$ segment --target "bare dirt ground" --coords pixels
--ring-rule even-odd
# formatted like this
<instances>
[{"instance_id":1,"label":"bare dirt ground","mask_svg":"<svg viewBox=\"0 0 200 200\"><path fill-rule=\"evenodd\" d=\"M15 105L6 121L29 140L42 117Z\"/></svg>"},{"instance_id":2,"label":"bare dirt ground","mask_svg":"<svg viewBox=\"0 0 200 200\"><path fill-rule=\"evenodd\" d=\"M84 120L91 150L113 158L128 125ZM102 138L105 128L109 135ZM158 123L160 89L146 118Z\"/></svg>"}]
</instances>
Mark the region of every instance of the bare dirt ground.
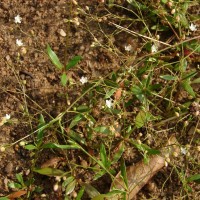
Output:
<instances>
[{"instance_id":1,"label":"bare dirt ground","mask_svg":"<svg viewBox=\"0 0 200 200\"><path fill-rule=\"evenodd\" d=\"M0 84L1 88L0 95L0 105L2 118L8 112L14 120L13 124L1 127L0 144L6 144L11 143L25 136L29 133L33 131L38 120L37 116L41 113L49 113L54 117L67 108L66 99L62 95L64 91L60 84L59 73L50 62L48 56L43 53L49 43L60 58L62 62L66 62L65 54L69 58L75 55L81 55L84 59L77 71L71 75L77 83L77 91L70 91L70 101L81 93L78 89L80 84L79 80L82 75L87 74L89 79L104 75L120 66L115 56L110 54L102 48L94 49L90 47L94 39L92 35L103 40L104 36L100 31L96 22L87 23L87 19L82 16L79 17L81 25L73 27L69 36L69 47L66 53L66 38L59 33L61 29L66 31L66 24L65 20L69 18L69 10L70 4L63 0L55 1L30 1L13 0L9 1L1 1L0 6L0 19L1 29L0 33L1 53L1 65ZM25 172L31 167L31 160L28 152L17 144L12 147L7 149L6 152L0 154L1 161L0 166L1 179L0 180L0 195L7 195L10 191L6 186L9 180L15 179L15 174L19 172ZM84 8L86 5L90 7L91 12L99 12L99 16L104 10L104 5L100 4L96 1L84 1L79 1L79 5ZM50 193L48 199L53 199L58 198L57 194L53 194L53 184L46 179L39 177L45 186L44 193ZM17 25L14 21L14 17L19 14L22 18L22 23ZM23 48L16 45L16 39L22 39L24 46ZM112 31L106 24L107 32ZM92 28L93 33L89 33L89 28ZM31 124L34 120L36 124ZM73 10L77 8L73 7Z\"/></svg>"},{"instance_id":2,"label":"bare dirt ground","mask_svg":"<svg viewBox=\"0 0 200 200\"><path fill-rule=\"evenodd\" d=\"M85 11L92 14L96 13L92 19L91 15L79 12L76 17L77 8L73 3L73 16L69 16L70 4L63 0L52 1L46 0L1 0L0 5L0 66L1 70L0 77L0 117L10 114L12 122L4 126L0 126L0 145L15 143L11 147L7 148L5 152L0 152L0 197L9 194L14 191L6 185L12 180L16 180L15 174L22 172L25 177L29 176L33 155L22 147L17 141L31 133L37 128L38 120L38 116L42 114L49 120L66 110L68 106L68 102L72 102L81 95L80 88L80 77L85 76L92 80L107 76L110 72L118 70L123 62L132 63L136 56L142 54L139 50L142 45L141 40L137 38L133 38L127 33L120 33L113 36L112 33L116 31L116 27L112 26L108 20L107 15L109 16L108 7L100 1L95 0L79 0L77 5ZM163 189L163 182L158 180L165 180L171 170L171 169L164 169L158 173L154 181L150 182L138 195L138 199L173 199L172 196L178 196L180 184L178 177L170 177ZM70 71L68 75L75 83L73 89L61 87L60 78L61 73L51 64L45 50L48 43L53 49L63 63L67 63L68 60L75 55L79 55L83 58L78 67ZM42 199L41 194L45 194L47 199L63 199L62 192L56 192L52 189L55 182L53 178L40 175L35 175L35 185L42 187L42 193L36 193L29 199ZM111 180L106 176L92 184L101 192L105 193L109 191ZM62 151L55 152L47 151L36 161L39 166L51 158L56 154L59 157L64 155ZM126 152L126 162L128 166L134 161L140 160L141 156L135 156L135 152L130 147L130 152ZM100 118L106 124L113 119L104 117L98 111L98 109L94 109L93 113L96 118ZM130 56L130 60L126 60L128 53L123 49L128 43L132 45L135 53ZM78 21L72 23L69 32L66 20L70 18L77 18ZM13 20L18 14L22 17L22 22L17 24ZM81 162L80 155L75 154L70 157L75 160ZM96 41L100 41L105 46L97 45L97 48L92 48ZM16 43L17 38L23 41L23 46L19 47ZM92 177L85 178L80 171L80 179L88 181ZM198 151L193 157L199 162L199 155ZM29 137L25 140L29 142L33 141L34 137ZM130 28L140 29L137 23ZM114 45L114 51L106 47ZM118 7L116 14L122 11ZM67 102L64 94L68 94ZM184 136L183 142L187 143ZM199 93L199 87L195 88ZM90 199L86 195L84 199ZM82 101L89 101L89 98ZM67 33L67 37L63 32Z\"/></svg>"}]
</instances>

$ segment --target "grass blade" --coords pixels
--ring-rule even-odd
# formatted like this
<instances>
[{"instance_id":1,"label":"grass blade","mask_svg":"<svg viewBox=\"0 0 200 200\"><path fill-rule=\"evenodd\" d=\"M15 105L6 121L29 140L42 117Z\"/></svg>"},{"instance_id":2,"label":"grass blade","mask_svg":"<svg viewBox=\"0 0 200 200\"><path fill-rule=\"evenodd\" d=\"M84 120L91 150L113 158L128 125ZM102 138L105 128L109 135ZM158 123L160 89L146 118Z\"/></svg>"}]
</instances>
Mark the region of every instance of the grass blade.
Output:
<instances>
[{"instance_id":1,"label":"grass blade","mask_svg":"<svg viewBox=\"0 0 200 200\"><path fill-rule=\"evenodd\" d=\"M61 170L47 167L48 168L45 168L33 169L34 172L44 175L49 176L62 176L65 172Z\"/></svg>"},{"instance_id":2,"label":"grass blade","mask_svg":"<svg viewBox=\"0 0 200 200\"><path fill-rule=\"evenodd\" d=\"M55 53L51 48L49 44L47 46L47 53L49 57L52 62L57 68L61 70L63 67L63 65L61 63L59 59Z\"/></svg>"},{"instance_id":3,"label":"grass blade","mask_svg":"<svg viewBox=\"0 0 200 200\"><path fill-rule=\"evenodd\" d=\"M77 63L78 65L78 62L83 58L80 56L74 56L69 62L66 66L66 70L68 70L75 66Z\"/></svg>"}]
</instances>

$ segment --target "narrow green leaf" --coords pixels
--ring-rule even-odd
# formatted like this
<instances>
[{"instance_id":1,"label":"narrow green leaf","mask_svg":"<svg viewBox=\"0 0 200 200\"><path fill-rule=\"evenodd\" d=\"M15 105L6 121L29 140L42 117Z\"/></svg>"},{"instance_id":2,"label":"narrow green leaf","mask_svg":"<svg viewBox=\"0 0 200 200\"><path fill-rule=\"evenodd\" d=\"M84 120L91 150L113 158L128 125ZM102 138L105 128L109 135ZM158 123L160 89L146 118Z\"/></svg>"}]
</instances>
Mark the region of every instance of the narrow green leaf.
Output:
<instances>
[{"instance_id":1,"label":"narrow green leaf","mask_svg":"<svg viewBox=\"0 0 200 200\"><path fill-rule=\"evenodd\" d=\"M34 150L38 148L34 145L30 144L29 145L25 145L25 147L24 148L28 150Z\"/></svg>"},{"instance_id":2,"label":"narrow green leaf","mask_svg":"<svg viewBox=\"0 0 200 200\"><path fill-rule=\"evenodd\" d=\"M82 186L77 195L76 200L81 200L81 199L83 195L85 190L85 186Z\"/></svg>"},{"instance_id":3,"label":"narrow green leaf","mask_svg":"<svg viewBox=\"0 0 200 200\"><path fill-rule=\"evenodd\" d=\"M183 82L182 85L185 90L193 97L195 97L196 96L194 91L190 84L191 83L187 80Z\"/></svg>"},{"instance_id":4,"label":"narrow green leaf","mask_svg":"<svg viewBox=\"0 0 200 200\"><path fill-rule=\"evenodd\" d=\"M8 185L9 187L15 189L13 188L17 189L15 188L20 189L22 188L22 185L18 183L12 182L11 181Z\"/></svg>"},{"instance_id":5,"label":"narrow green leaf","mask_svg":"<svg viewBox=\"0 0 200 200\"><path fill-rule=\"evenodd\" d=\"M186 46L192 50L197 53L200 53L200 45L198 40L192 40L194 41L190 41L184 44L186 45Z\"/></svg>"},{"instance_id":6,"label":"narrow green leaf","mask_svg":"<svg viewBox=\"0 0 200 200\"><path fill-rule=\"evenodd\" d=\"M46 124L44 118L42 114L40 114L38 127L37 138L37 143L38 143L42 142L44 135L44 129L41 128Z\"/></svg>"},{"instance_id":7,"label":"narrow green leaf","mask_svg":"<svg viewBox=\"0 0 200 200\"><path fill-rule=\"evenodd\" d=\"M106 93L105 98L106 99L108 99L115 93L116 89L117 88L115 88L110 90Z\"/></svg>"},{"instance_id":8,"label":"narrow green leaf","mask_svg":"<svg viewBox=\"0 0 200 200\"><path fill-rule=\"evenodd\" d=\"M76 180L74 179L73 181L68 184L66 190L65 189L65 194L68 195L74 191L76 184Z\"/></svg>"},{"instance_id":9,"label":"narrow green leaf","mask_svg":"<svg viewBox=\"0 0 200 200\"><path fill-rule=\"evenodd\" d=\"M195 182L200 183L200 174L196 174L194 175L193 175L187 178L187 181L190 182L194 181Z\"/></svg>"},{"instance_id":10,"label":"narrow green leaf","mask_svg":"<svg viewBox=\"0 0 200 200\"><path fill-rule=\"evenodd\" d=\"M103 81L105 82L104 83L108 86L110 86L114 88L118 88L120 86L115 82L107 79Z\"/></svg>"},{"instance_id":11,"label":"narrow green leaf","mask_svg":"<svg viewBox=\"0 0 200 200\"><path fill-rule=\"evenodd\" d=\"M139 144L134 141L132 141L132 143L138 150L143 151L144 151L144 146L143 148L142 144Z\"/></svg>"},{"instance_id":12,"label":"narrow green leaf","mask_svg":"<svg viewBox=\"0 0 200 200\"><path fill-rule=\"evenodd\" d=\"M183 27L187 28L189 25L188 19L187 18L185 14L186 13L180 13L179 15L180 19L180 23Z\"/></svg>"},{"instance_id":13,"label":"narrow green leaf","mask_svg":"<svg viewBox=\"0 0 200 200\"><path fill-rule=\"evenodd\" d=\"M151 114L142 110L141 110L136 117L135 122L137 128L141 128L142 127L150 120L151 116Z\"/></svg>"},{"instance_id":14,"label":"narrow green leaf","mask_svg":"<svg viewBox=\"0 0 200 200\"><path fill-rule=\"evenodd\" d=\"M81 112L86 112L90 111L90 108L88 106L84 105L81 105L77 107L76 110L77 111L83 113Z\"/></svg>"},{"instance_id":15,"label":"narrow green leaf","mask_svg":"<svg viewBox=\"0 0 200 200\"><path fill-rule=\"evenodd\" d=\"M146 151L145 153L144 151L143 160L145 164L148 164L149 162L149 156Z\"/></svg>"},{"instance_id":16,"label":"narrow green leaf","mask_svg":"<svg viewBox=\"0 0 200 200\"><path fill-rule=\"evenodd\" d=\"M82 114L77 114L73 119L70 124L69 127L70 129L77 125L80 121L84 118Z\"/></svg>"},{"instance_id":17,"label":"narrow green leaf","mask_svg":"<svg viewBox=\"0 0 200 200\"><path fill-rule=\"evenodd\" d=\"M41 147L44 148L48 148L55 149L53 148L67 149L79 149L79 148L76 144L68 145L61 145L54 143L49 143L45 144Z\"/></svg>"},{"instance_id":18,"label":"narrow green leaf","mask_svg":"<svg viewBox=\"0 0 200 200\"><path fill-rule=\"evenodd\" d=\"M107 166L108 162L107 164L107 159L106 150L104 144L101 144L100 149L100 156L102 163L106 168Z\"/></svg>"},{"instance_id":19,"label":"narrow green leaf","mask_svg":"<svg viewBox=\"0 0 200 200\"><path fill-rule=\"evenodd\" d=\"M82 144L85 144L86 143L84 138L83 138L76 132L72 130L70 130L69 135L72 139Z\"/></svg>"},{"instance_id":20,"label":"narrow green leaf","mask_svg":"<svg viewBox=\"0 0 200 200\"><path fill-rule=\"evenodd\" d=\"M131 140L131 144L132 144L139 150L144 152L145 151L149 152L147 153L151 155L160 154L160 151L155 149L151 149L148 145L144 144L143 143L139 144L133 140Z\"/></svg>"},{"instance_id":21,"label":"narrow green leaf","mask_svg":"<svg viewBox=\"0 0 200 200\"><path fill-rule=\"evenodd\" d=\"M169 30L169 27L167 26L163 26L165 25L157 24L159 25L155 25L151 27L152 30L156 30L160 32L161 31L165 31Z\"/></svg>"},{"instance_id":22,"label":"narrow green leaf","mask_svg":"<svg viewBox=\"0 0 200 200\"><path fill-rule=\"evenodd\" d=\"M65 172L61 170L52 168L50 168L46 167L48 168L36 168L32 170L35 172L43 175L50 176L62 176Z\"/></svg>"},{"instance_id":23,"label":"narrow green leaf","mask_svg":"<svg viewBox=\"0 0 200 200\"><path fill-rule=\"evenodd\" d=\"M176 76L168 75L161 75L160 78L162 78L162 79L170 81L171 80L176 80L178 78Z\"/></svg>"},{"instance_id":24,"label":"narrow green leaf","mask_svg":"<svg viewBox=\"0 0 200 200\"><path fill-rule=\"evenodd\" d=\"M81 56L74 56L68 63L66 66L66 70L68 70L76 65L82 58Z\"/></svg>"},{"instance_id":25,"label":"narrow green leaf","mask_svg":"<svg viewBox=\"0 0 200 200\"><path fill-rule=\"evenodd\" d=\"M24 183L23 179L22 174L18 173L17 175L16 173L16 177L19 183L20 183L23 187Z\"/></svg>"},{"instance_id":26,"label":"narrow green leaf","mask_svg":"<svg viewBox=\"0 0 200 200\"><path fill-rule=\"evenodd\" d=\"M151 92L152 91L157 90L163 87L163 85L161 84L151 84L153 85L149 85L148 90L150 94Z\"/></svg>"},{"instance_id":27,"label":"narrow green leaf","mask_svg":"<svg viewBox=\"0 0 200 200\"><path fill-rule=\"evenodd\" d=\"M99 195L98 195L91 199L94 200L103 200L108 199L106 197L108 196L105 194L101 194Z\"/></svg>"},{"instance_id":28,"label":"narrow green leaf","mask_svg":"<svg viewBox=\"0 0 200 200\"><path fill-rule=\"evenodd\" d=\"M146 148L146 149L148 153L148 154L153 155L161 154L160 153L160 151L156 149Z\"/></svg>"},{"instance_id":29,"label":"narrow green leaf","mask_svg":"<svg viewBox=\"0 0 200 200\"><path fill-rule=\"evenodd\" d=\"M183 73L182 80L190 79L188 80L189 82L191 78L197 75L198 73L196 71L192 71L188 73Z\"/></svg>"},{"instance_id":30,"label":"narrow green leaf","mask_svg":"<svg viewBox=\"0 0 200 200\"><path fill-rule=\"evenodd\" d=\"M92 185L88 184L84 184L85 188L85 190L88 195L91 199L98 195L100 195L100 193L96 190L98 189L95 189Z\"/></svg>"},{"instance_id":31,"label":"narrow green leaf","mask_svg":"<svg viewBox=\"0 0 200 200\"><path fill-rule=\"evenodd\" d=\"M62 183L62 187L64 187L64 188L75 179L73 178L75 177L71 176L69 177Z\"/></svg>"},{"instance_id":32,"label":"narrow green leaf","mask_svg":"<svg viewBox=\"0 0 200 200\"><path fill-rule=\"evenodd\" d=\"M0 197L0 200L11 200L9 198L5 197Z\"/></svg>"},{"instance_id":33,"label":"narrow green leaf","mask_svg":"<svg viewBox=\"0 0 200 200\"><path fill-rule=\"evenodd\" d=\"M200 83L200 78L198 78L194 80L190 83L195 84Z\"/></svg>"},{"instance_id":34,"label":"narrow green leaf","mask_svg":"<svg viewBox=\"0 0 200 200\"><path fill-rule=\"evenodd\" d=\"M188 66L187 60L186 59L182 59L180 62L179 66L178 64L180 72L185 72Z\"/></svg>"},{"instance_id":35,"label":"narrow green leaf","mask_svg":"<svg viewBox=\"0 0 200 200\"><path fill-rule=\"evenodd\" d=\"M148 88L151 82L153 73L151 71L148 75L147 79L142 80L142 83L144 83L143 86L144 84L146 88Z\"/></svg>"},{"instance_id":36,"label":"narrow green leaf","mask_svg":"<svg viewBox=\"0 0 200 200\"><path fill-rule=\"evenodd\" d=\"M97 173L95 175L93 179L94 181L97 180L105 174L106 174L106 171L104 170L102 170ZM102 163L101 161L101 165L104 165ZM99 162L100 162L100 161L99 160Z\"/></svg>"},{"instance_id":37,"label":"narrow green leaf","mask_svg":"<svg viewBox=\"0 0 200 200\"><path fill-rule=\"evenodd\" d=\"M120 145L119 149L118 150L115 154L113 158L112 163L116 163L121 157L124 151L124 146L125 148L124 143L125 142L121 142Z\"/></svg>"},{"instance_id":38,"label":"narrow green leaf","mask_svg":"<svg viewBox=\"0 0 200 200\"><path fill-rule=\"evenodd\" d=\"M96 132L106 134L110 134L111 132L109 128L105 126L97 126L99 127L95 127L93 130Z\"/></svg>"},{"instance_id":39,"label":"narrow green leaf","mask_svg":"<svg viewBox=\"0 0 200 200\"><path fill-rule=\"evenodd\" d=\"M61 79L61 84L64 86L66 86L67 81L67 77L66 73L63 73L61 76L60 81Z\"/></svg>"},{"instance_id":40,"label":"narrow green leaf","mask_svg":"<svg viewBox=\"0 0 200 200\"><path fill-rule=\"evenodd\" d=\"M126 168L125 162L123 158L121 158L121 167L120 165L121 173L122 177L126 186L127 188L128 186L128 181L127 177Z\"/></svg>"},{"instance_id":41,"label":"narrow green leaf","mask_svg":"<svg viewBox=\"0 0 200 200\"><path fill-rule=\"evenodd\" d=\"M138 95L142 94L142 89L136 85L135 85L131 87L131 92L132 90L133 94Z\"/></svg>"},{"instance_id":42,"label":"narrow green leaf","mask_svg":"<svg viewBox=\"0 0 200 200\"><path fill-rule=\"evenodd\" d=\"M63 67L63 66L59 60L59 59L55 53L51 48L49 44L47 46L47 52L49 57L52 62L57 68L61 70Z\"/></svg>"}]
</instances>

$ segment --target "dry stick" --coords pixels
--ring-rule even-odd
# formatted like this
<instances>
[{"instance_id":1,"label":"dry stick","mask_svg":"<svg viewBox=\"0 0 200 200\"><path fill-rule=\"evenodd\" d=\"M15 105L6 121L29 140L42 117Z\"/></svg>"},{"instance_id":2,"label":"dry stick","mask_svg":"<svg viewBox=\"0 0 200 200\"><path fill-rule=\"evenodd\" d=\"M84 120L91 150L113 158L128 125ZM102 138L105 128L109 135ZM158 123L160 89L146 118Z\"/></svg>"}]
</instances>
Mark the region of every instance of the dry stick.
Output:
<instances>
[{"instance_id":1,"label":"dry stick","mask_svg":"<svg viewBox=\"0 0 200 200\"><path fill-rule=\"evenodd\" d=\"M128 29L114 23L110 22L112 24L116 27L127 32L131 34L140 36L141 37L145 38L149 40L151 40L155 42L160 43L164 45L169 46L171 47L172 45L166 43L155 39L144 35L138 33L134 31L132 31Z\"/></svg>"},{"instance_id":2,"label":"dry stick","mask_svg":"<svg viewBox=\"0 0 200 200\"><path fill-rule=\"evenodd\" d=\"M127 167L127 173L128 189L126 195L127 199L131 199L136 196L136 195L145 184L160 170L165 166L165 158L169 158L176 153L177 155L180 154L180 150L178 142L175 137L176 136L171 136L166 146L160 150L162 154L151 156L148 164L144 164L143 160L132 166ZM121 173L119 172L112 183L111 190L114 189L112 188L124 191L126 187L124 182L122 178L121 177ZM121 195L117 195L113 197L110 199L113 200L121 199Z\"/></svg>"},{"instance_id":3,"label":"dry stick","mask_svg":"<svg viewBox=\"0 0 200 200\"><path fill-rule=\"evenodd\" d=\"M164 42L149 37L138 33L130 30L114 23L110 22L110 24L114 25L116 27L129 33L135 35L137 35L144 38L151 40L155 42L157 42L165 45L169 47L167 47L165 48L160 50L157 52L145 55L145 56L140 57L140 59L142 59L146 57L151 55L151 56L162 52L168 50L168 49L176 47L182 44L193 40L198 39L200 38L200 35L196 36L192 38L190 38L186 40L180 42L173 45L168 44Z\"/></svg>"}]
</instances>

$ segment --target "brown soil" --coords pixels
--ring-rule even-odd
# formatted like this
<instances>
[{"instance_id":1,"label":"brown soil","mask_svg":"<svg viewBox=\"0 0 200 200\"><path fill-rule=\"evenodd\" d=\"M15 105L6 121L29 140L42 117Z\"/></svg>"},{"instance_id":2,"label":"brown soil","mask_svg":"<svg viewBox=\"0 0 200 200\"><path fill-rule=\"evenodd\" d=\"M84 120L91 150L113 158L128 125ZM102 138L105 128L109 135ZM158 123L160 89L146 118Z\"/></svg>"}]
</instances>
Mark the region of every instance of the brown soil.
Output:
<instances>
[{"instance_id":1,"label":"brown soil","mask_svg":"<svg viewBox=\"0 0 200 200\"><path fill-rule=\"evenodd\" d=\"M38 116L42 113L48 118L54 117L67 108L66 97L62 95L65 92L69 93L69 101L73 102L80 93L78 89L81 84L79 80L82 75L87 75L88 79L94 79L100 76L104 76L109 72L118 68L119 64L115 55L110 53L102 47L96 48L90 48L95 36L103 43L105 38L102 32L100 32L97 21L93 20L89 21L84 15L73 16L69 16L70 3L62 0L56 1L50 1L46 0L40 1L6 0L0 2L0 23L1 25L0 38L1 49L0 100L1 117L10 114L12 119L12 124L5 126L1 126L0 145L10 144L26 136L32 132L38 123ZM0 196L8 194L13 191L7 187L7 183L11 180L15 180L15 174L21 172L26 175L31 166L31 159L28 151L24 150L18 143L10 148L6 148L6 152L0 154L0 189ZM75 55L83 56L83 60L76 71L68 73L69 75L77 85L77 90L67 91L60 84L60 77L61 73L53 66L45 52L47 44L50 44L52 48L57 54L62 63L66 63L69 59ZM47 199L53 199L58 198L59 194L54 194L53 187L55 181L43 176L39 176L37 182L45 189L41 192L48 194ZM98 12L99 15L104 12L104 5L94 1L87 1L83 0L78 2L81 8L89 7L91 12ZM68 36L68 41L60 34L60 30L68 31L67 23L65 21L70 18L77 17L81 25L72 25ZM114 29L106 22L103 26L105 35L111 33ZM17 25L14 21L14 17L19 14L22 18L22 23ZM24 46L22 47L16 46L16 39L22 39ZM52 157L47 154L38 163L42 163ZM73 12L78 8L73 5ZM30 141L34 138L30 137L26 141Z\"/></svg>"}]
</instances>

